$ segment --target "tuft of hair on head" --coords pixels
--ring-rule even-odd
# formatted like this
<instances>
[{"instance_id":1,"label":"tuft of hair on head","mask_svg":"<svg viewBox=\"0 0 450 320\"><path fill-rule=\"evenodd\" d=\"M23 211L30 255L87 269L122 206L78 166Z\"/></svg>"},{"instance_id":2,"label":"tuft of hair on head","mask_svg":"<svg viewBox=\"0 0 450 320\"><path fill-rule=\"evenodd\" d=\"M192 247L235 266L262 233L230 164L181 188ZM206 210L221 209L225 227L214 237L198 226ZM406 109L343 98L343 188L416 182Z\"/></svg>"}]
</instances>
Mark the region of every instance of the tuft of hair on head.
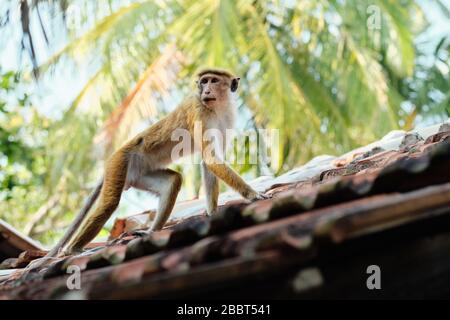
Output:
<instances>
[{"instance_id":1,"label":"tuft of hair on head","mask_svg":"<svg viewBox=\"0 0 450 320\"><path fill-rule=\"evenodd\" d=\"M225 76L231 79L237 78L236 77L236 76L228 70L220 68L210 67L206 67L199 69L199 71L197 73L197 78L199 78L206 74L213 74L221 76Z\"/></svg>"}]
</instances>

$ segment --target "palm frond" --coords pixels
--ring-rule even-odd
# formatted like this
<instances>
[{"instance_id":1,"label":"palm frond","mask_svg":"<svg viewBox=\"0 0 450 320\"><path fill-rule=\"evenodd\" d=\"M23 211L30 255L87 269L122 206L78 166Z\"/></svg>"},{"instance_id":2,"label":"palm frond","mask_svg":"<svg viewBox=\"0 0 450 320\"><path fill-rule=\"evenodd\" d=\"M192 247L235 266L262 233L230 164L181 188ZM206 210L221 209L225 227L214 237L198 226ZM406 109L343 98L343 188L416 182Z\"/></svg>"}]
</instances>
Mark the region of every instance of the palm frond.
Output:
<instances>
[{"instance_id":1,"label":"palm frond","mask_svg":"<svg viewBox=\"0 0 450 320\"><path fill-rule=\"evenodd\" d=\"M171 45L166 48L158 59L148 67L132 90L122 102L111 114L106 120L104 126L94 140L95 143L102 145L108 155L113 146L122 143L129 138L130 134L135 134L132 129L140 120L154 118L157 112L157 96L168 96L170 93L170 89L174 87L174 83L181 68L185 63L185 59L182 54L178 50L175 45Z\"/></svg>"},{"instance_id":2,"label":"palm frond","mask_svg":"<svg viewBox=\"0 0 450 320\"><path fill-rule=\"evenodd\" d=\"M119 43L123 41L124 37L128 37L132 34L136 27L137 22L143 17L150 22L152 18L157 19L157 14L160 9L158 2L150 1L136 2L121 7L111 14L106 16L91 29L78 38L71 41L65 47L58 51L53 55L43 64L39 68L41 72L47 71L49 67L55 67L65 57L72 59L75 61L89 63L100 57L108 57L108 53ZM103 55L97 55L101 51Z\"/></svg>"},{"instance_id":3,"label":"palm frond","mask_svg":"<svg viewBox=\"0 0 450 320\"><path fill-rule=\"evenodd\" d=\"M412 40L411 26L409 22L409 17L410 13L407 8L388 0L378 0L377 2L383 10L384 14L385 20L388 25L384 27L388 30L390 40L387 49L387 62L398 77L411 76L413 72L415 55L414 50L414 44Z\"/></svg>"}]
</instances>

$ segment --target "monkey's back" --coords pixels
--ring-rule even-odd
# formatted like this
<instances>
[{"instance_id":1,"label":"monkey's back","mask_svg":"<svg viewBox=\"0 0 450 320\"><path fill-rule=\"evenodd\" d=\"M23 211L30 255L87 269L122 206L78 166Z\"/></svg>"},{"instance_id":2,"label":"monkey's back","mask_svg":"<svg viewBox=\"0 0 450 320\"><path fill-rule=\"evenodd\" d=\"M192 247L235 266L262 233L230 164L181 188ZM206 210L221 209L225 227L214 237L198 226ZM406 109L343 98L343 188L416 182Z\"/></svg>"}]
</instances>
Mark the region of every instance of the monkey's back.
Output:
<instances>
[{"instance_id":1,"label":"monkey's back","mask_svg":"<svg viewBox=\"0 0 450 320\"><path fill-rule=\"evenodd\" d=\"M200 118L201 108L201 103L197 95L193 95L184 100L180 105L166 116L154 124L137 135L123 146L118 152L126 152L142 159L153 167L153 164L159 164L153 169L157 169L165 167L173 161L172 156L172 150L180 142L176 140L172 141L172 134L175 130L184 129L191 139L193 135L194 122ZM189 154L182 154L185 156Z\"/></svg>"}]
</instances>

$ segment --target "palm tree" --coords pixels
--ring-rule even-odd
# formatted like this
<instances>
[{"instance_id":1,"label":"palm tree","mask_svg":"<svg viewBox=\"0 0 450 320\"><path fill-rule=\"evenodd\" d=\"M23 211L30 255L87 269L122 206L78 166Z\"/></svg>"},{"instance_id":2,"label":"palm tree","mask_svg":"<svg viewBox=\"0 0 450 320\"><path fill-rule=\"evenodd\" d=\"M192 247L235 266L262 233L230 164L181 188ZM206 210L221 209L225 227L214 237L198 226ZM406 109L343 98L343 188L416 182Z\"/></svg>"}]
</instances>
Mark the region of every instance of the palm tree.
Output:
<instances>
[{"instance_id":1,"label":"palm tree","mask_svg":"<svg viewBox=\"0 0 450 320\"><path fill-rule=\"evenodd\" d=\"M277 174L323 153L338 154L374 140L392 129L399 128L401 119L409 115L402 113L401 104L407 98L398 83L413 75L415 62L414 37L427 26L417 1L365 0L269 1L247 0L182 0L102 1L60 1L58 9L66 23L69 43L44 63L38 64L34 50L30 50L35 72L44 76L56 68L91 68L91 76L60 121L49 134L48 153L52 169L47 186L57 186L63 181L71 181L72 192L90 180L95 166L91 158L91 147L102 141L105 157L131 134L137 123L157 120L174 106L182 94L192 89L188 75L202 65L216 65L234 70L243 79L239 107L246 120L240 124L242 128L280 128L282 166L273 169ZM46 1L31 1L21 0L22 16L29 22L35 10L53 7ZM33 48L28 24L22 31ZM248 166L240 169L258 170ZM41 21L44 36L46 28ZM73 154L74 145L79 152Z\"/></svg>"},{"instance_id":2,"label":"palm tree","mask_svg":"<svg viewBox=\"0 0 450 320\"><path fill-rule=\"evenodd\" d=\"M368 9L374 1L298 1L294 2L284 1L137 1L117 8L118 1L110 1L112 10L89 30L72 41L39 69L44 71L50 66L57 66L75 59L94 65L96 70L68 112L72 114L89 97L89 103L102 108L100 118L107 123L108 138L120 143L125 137L119 134L111 135L117 128L129 133L127 124L135 124L141 117L137 111L149 116L149 108L155 111L164 111L167 104L157 102L170 93L169 88L184 89L188 83L175 84L176 79L201 65L219 65L231 68L243 76L244 84L242 103L254 113L256 124L283 129L283 158L287 168L304 161L319 153L328 152L341 152L371 140L390 129L398 127L398 114L401 97L389 77L403 78L412 75L414 63L413 31L411 17L422 14L413 0L400 5L392 1L375 1L382 20L380 30L367 29ZM153 90L150 101L129 106L124 98L135 86L140 90ZM111 113L122 102L120 109L127 109L136 115L131 119L123 116L121 121L108 119ZM175 67L172 57L174 45L181 59ZM96 98L100 103L93 103L90 91L102 89ZM165 57L165 61L170 67L160 66ZM92 108L92 113L98 114L98 108ZM141 94L147 100L149 95Z\"/></svg>"}]
</instances>

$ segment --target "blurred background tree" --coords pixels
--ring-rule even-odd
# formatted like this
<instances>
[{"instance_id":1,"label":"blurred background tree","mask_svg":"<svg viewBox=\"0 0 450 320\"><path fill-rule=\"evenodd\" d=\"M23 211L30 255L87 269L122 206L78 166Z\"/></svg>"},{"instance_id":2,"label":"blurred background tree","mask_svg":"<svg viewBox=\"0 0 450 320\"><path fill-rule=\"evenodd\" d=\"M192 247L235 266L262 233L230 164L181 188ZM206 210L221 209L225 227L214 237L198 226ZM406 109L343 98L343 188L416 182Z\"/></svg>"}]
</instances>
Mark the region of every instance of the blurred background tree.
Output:
<instances>
[{"instance_id":1,"label":"blurred background tree","mask_svg":"<svg viewBox=\"0 0 450 320\"><path fill-rule=\"evenodd\" d=\"M174 108L184 94L193 89L191 74L202 65L214 65L232 69L243 78L239 101L239 127L242 131L263 128L281 129L281 166L273 168L271 173L278 174L304 163L317 155L327 153L336 155L376 140L394 128L408 130L417 125L434 123L447 119L449 111L449 34L444 34L438 40L425 34L431 26L424 13L424 5L431 6L445 19L450 19L448 1L338 0L299 1L215 0L87 1L6 0L0 4L0 50L7 51L14 47L20 58L16 68L28 79L29 94L35 98L34 119L1 131L2 149L10 169L19 163L30 180L15 183L14 174L4 175L1 192L7 200L0 216L27 233L47 243L51 242L71 219L102 170L102 161L121 143ZM184 198L196 196L200 190L198 166L180 168L186 177ZM59 103L49 110L45 91L71 87L70 95L58 92ZM254 166L235 166L249 178L266 173L268 168ZM21 130L44 133L41 139L28 145L16 133ZM14 87L2 87L9 97L18 95ZM2 110L6 122L13 123L14 114ZM22 79L14 75L17 84Z\"/></svg>"},{"instance_id":2,"label":"blurred background tree","mask_svg":"<svg viewBox=\"0 0 450 320\"><path fill-rule=\"evenodd\" d=\"M41 216L46 214L59 203L61 194L48 194L45 189L45 177L47 169L47 159L45 155L45 142L51 121L40 114L30 101L29 96L23 89L23 80L20 74L12 72L3 72L0 68L0 197L0 216L7 221L14 221L16 225L21 225L24 233L37 235L48 232L49 227L37 226Z\"/></svg>"}]
</instances>

